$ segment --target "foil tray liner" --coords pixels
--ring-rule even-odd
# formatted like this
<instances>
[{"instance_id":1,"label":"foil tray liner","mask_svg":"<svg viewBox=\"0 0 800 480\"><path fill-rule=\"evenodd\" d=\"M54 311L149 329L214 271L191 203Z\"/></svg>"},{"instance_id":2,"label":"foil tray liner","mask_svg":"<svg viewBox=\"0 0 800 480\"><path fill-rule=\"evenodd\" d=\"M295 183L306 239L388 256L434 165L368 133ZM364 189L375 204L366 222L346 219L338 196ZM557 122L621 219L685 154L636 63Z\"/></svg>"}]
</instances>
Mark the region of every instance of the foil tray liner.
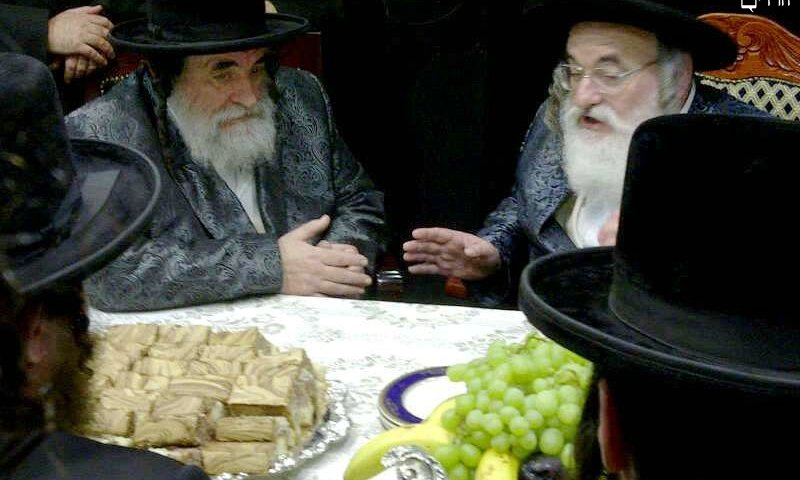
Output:
<instances>
[{"instance_id":1,"label":"foil tray liner","mask_svg":"<svg viewBox=\"0 0 800 480\"><path fill-rule=\"evenodd\" d=\"M292 454L278 456L266 474L226 473L213 476L212 480L252 480L281 478L283 474L293 471L309 460L318 457L336 443L345 437L350 427L350 421L346 413L345 407L346 387L340 381L328 380L328 409L325 417L321 424L317 427L311 439L304 445L302 449Z\"/></svg>"}]
</instances>

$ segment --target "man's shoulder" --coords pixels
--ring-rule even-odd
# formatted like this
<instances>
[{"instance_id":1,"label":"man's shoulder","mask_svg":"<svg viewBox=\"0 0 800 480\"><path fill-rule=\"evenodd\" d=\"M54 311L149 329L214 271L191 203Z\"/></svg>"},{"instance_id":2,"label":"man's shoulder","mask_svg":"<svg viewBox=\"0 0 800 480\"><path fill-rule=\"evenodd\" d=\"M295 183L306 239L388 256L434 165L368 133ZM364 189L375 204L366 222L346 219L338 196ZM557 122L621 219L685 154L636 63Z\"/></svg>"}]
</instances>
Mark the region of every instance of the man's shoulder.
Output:
<instances>
[{"instance_id":1,"label":"man's shoulder","mask_svg":"<svg viewBox=\"0 0 800 480\"><path fill-rule=\"evenodd\" d=\"M146 451L104 444L79 436L58 432L50 435L38 445L16 470L14 478L39 479L54 478L57 471L69 472L64 479L90 479L95 478L107 480L133 478L146 479L150 478L171 479L208 479L198 468L187 466L161 455Z\"/></svg>"},{"instance_id":2,"label":"man's shoulder","mask_svg":"<svg viewBox=\"0 0 800 480\"><path fill-rule=\"evenodd\" d=\"M732 96L726 92L710 86L699 83L697 83L695 96L689 111L691 113L713 113L739 115L745 115L768 116L769 114L750 104L744 102Z\"/></svg>"},{"instance_id":3,"label":"man's shoulder","mask_svg":"<svg viewBox=\"0 0 800 480\"><path fill-rule=\"evenodd\" d=\"M319 91L323 89L322 84L318 78L310 72L296 68L283 67L278 70L276 78L276 83L280 90L291 89L309 89Z\"/></svg>"},{"instance_id":4,"label":"man's shoulder","mask_svg":"<svg viewBox=\"0 0 800 480\"><path fill-rule=\"evenodd\" d=\"M143 133L151 122L135 75L131 75L113 88L107 93L93 100L70 113L65 119L70 136L113 141L140 148L142 139L149 136Z\"/></svg>"}]
</instances>

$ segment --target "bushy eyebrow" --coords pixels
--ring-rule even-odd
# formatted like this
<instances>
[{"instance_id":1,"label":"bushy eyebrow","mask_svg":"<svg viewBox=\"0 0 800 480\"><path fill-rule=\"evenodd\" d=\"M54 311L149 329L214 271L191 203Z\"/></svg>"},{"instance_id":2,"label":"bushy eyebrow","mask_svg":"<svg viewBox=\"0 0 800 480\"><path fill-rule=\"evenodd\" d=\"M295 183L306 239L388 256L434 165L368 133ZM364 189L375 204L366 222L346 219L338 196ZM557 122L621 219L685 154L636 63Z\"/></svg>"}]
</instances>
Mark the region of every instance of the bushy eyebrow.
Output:
<instances>
[{"instance_id":1,"label":"bushy eyebrow","mask_svg":"<svg viewBox=\"0 0 800 480\"><path fill-rule=\"evenodd\" d=\"M212 59L206 62L206 66L210 66L212 72L217 72L238 66L239 65L236 61L232 60L223 59L217 60ZM269 52L266 52L254 62L253 65L266 65L267 61L273 54Z\"/></svg>"},{"instance_id":2,"label":"bushy eyebrow","mask_svg":"<svg viewBox=\"0 0 800 480\"><path fill-rule=\"evenodd\" d=\"M608 54L601 57L595 62L595 66L602 64L610 64L616 66L621 66L622 64L621 60L617 54ZM572 64L576 64L575 58L571 55L566 55L566 62Z\"/></svg>"}]
</instances>

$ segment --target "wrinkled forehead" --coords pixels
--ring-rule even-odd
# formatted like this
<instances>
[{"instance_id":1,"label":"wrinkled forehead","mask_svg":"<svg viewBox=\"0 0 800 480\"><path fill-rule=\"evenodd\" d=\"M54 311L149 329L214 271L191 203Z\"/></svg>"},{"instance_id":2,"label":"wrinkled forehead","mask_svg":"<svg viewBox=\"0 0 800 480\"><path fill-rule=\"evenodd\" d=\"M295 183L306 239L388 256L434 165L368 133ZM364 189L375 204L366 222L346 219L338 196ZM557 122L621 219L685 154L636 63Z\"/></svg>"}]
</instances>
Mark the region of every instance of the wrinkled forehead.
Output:
<instances>
[{"instance_id":1,"label":"wrinkled forehead","mask_svg":"<svg viewBox=\"0 0 800 480\"><path fill-rule=\"evenodd\" d=\"M654 60L657 54L658 46L657 38L653 33L628 25L600 22L581 22L576 24L571 28L567 42L567 55L579 63L590 65L607 58L616 59L619 63L632 64L639 64Z\"/></svg>"},{"instance_id":2,"label":"wrinkled forehead","mask_svg":"<svg viewBox=\"0 0 800 480\"><path fill-rule=\"evenodd\" d=\"M267 56L275 53L274 50L267 47L261 47L261 48L204 55L193 55L185 57L184 69L198 69L209 68L215 65L222 64L236 65L247 68L253 65Z\"/></svg>"}]
</instances>

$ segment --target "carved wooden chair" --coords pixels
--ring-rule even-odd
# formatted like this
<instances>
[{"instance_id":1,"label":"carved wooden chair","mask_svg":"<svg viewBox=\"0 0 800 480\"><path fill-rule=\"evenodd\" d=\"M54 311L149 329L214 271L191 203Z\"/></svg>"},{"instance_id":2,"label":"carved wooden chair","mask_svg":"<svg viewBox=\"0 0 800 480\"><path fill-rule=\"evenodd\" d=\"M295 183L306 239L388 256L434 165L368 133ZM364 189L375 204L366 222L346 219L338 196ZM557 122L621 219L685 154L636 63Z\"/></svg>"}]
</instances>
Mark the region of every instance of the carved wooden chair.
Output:
<instances>
[{"instance_id":1,"label":"carved wooden chair","mask_svg":"<svg viewBox=\"0 0 800 480\"><path fill-rule=\"evenodd\" d=\"M773 21L760 16L745 14L712 13L699 17L704 21L711 24L724 31L733 38L739 48L736 62L726 69L697 73L700 83L726 91L733 96L760 109L764 110L779 118L794 120L800 119L800 38Z\"/></svg>"}]
</instances>

